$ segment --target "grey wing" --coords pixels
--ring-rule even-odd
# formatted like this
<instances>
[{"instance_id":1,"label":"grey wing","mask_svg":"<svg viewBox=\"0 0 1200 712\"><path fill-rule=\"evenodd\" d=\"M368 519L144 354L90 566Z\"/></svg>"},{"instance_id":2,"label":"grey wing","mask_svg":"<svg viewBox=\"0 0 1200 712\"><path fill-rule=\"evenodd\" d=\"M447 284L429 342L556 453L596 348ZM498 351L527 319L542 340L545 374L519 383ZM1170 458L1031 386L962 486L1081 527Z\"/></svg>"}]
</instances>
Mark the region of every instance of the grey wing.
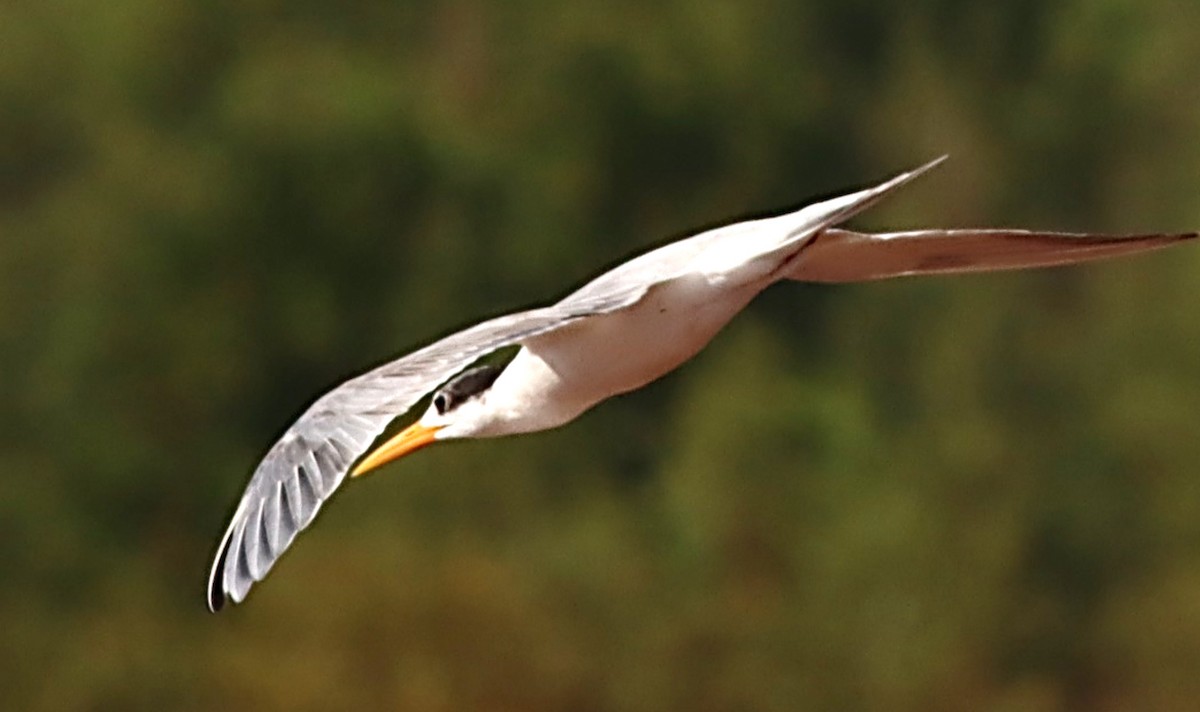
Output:
<instances>
[{"instance_id":1,"label":"grey wing","mask_svg":"<svg viewBox=\"0 0 1200 712\"><path fill-rule=\"evenodd\" d=\"M697 235L644 254L600 276L552 306L500 317L481 323L349 381L318 399L268 452L255 471L217 551L208 586L209 609L217 610L227 596L240 603L253 583L263 578L299 531L309 525L321 505L341 483L354 461L366 450L387 424L456 372L490 351L558 329L579 318L615 311L637 303L651 287L693 269L696 256L722 244L738 244L747 239L746 229L765 229L784 243L810 239L813 234L858 212L944 160L939 159L871 188L826 200L778 218L737 224Z\"/></svg>"},{"instance_id":2,"label":"grey wing","mask_svg":"<svg viewBox=\"0 0 1200 712\"><path fill-rule=\"evenodd\" d=\"M828 228L807 244L787 276L795 280L825 282L850 282L910 275L955 273L1021 269L1068 264L1118 256L1156 249L1197 236L1192 234L1162 234L1116 235L1043 232L1009 229L949 229L870 234Z\"/></svg>"},{"instance_id":3,"label":"grey wing","mask_svg":"<svg viewBox=\"0 0 1200 712\"><path fill-rule=\"evenodd\" d=\"M208 583L208 607L214 612L222 607L226 596L240 603L252 585L263 578L301 530L309 525L322 505L340 484L351 467L393 419L404 413L431 390L480 357L498 349L562 327L584 317L614 311L636 303L651 285L620 279L586 295L548 307L497 317L459 332L343 383L315 401L269 450L255 470L216 552Z\"/></svg>"}]
</instances>

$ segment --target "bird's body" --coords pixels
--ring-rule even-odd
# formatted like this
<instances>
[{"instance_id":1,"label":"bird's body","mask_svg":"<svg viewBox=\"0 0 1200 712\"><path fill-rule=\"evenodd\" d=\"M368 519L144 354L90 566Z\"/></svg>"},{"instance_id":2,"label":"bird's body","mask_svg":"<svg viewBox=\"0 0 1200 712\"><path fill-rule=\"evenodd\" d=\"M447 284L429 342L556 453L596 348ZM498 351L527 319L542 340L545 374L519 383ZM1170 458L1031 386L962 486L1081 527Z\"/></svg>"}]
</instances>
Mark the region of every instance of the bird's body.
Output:
<instances>
[{"instance_id":1,"label":"bird's body","mask_svg":"<svg viewBox=\"0 0 1200 712\"><path fill-rule=\"evenodd\" d=\"M789 276L785 268L811 235L814 214L820 219L831 206L819 203L820 212L809 208L781 216L737 223L675 242L646 253L601 275L558 304L567 306L592 294L606 294L635 283L645 290L638 300L618 310L597 314L528 340L484 396L499 422L475 429L471 437L487 437L540 431L567 423L601 400L637 389L668 373L695 355L764 288ZM878 198L856 194L833 200L857 207L855 200Z\"/></svg>"},{"instance_id":2,"label":"bird's body","mask_svg":"<svg viewBox=\"0 0 1200 712\"><path fill-rule=\"evenodd\" d=\"M779 280L856 281L902 275L1011 269L1068 263L1162 247L1192 235L1102 236L1004 230L937 230L871 235L832 228L934 165L937 161L872 188L826 200L780 216L732 224L663 246L616 267L552 305L487 320L351 380L318 399L272 447L257 468L219 546L209 582L208 603L216 611L227 596L240 602L254 582L261 579L348 474L360 474L432 442L454 438L492 437L545 430L569 422L594 405L614 395L634 390L675 369L698 352L761 291ZM351 468L388 424L436 388L429 409L416 422ZM507 366L462 370L486 355L512 343L521 346Z\"/></svg>"},{"instance_id":3,"label":"bird's body","mask_svg":"<svg viewBox=\"0 0 1200 712\"><path fill-rule=\"evenodd\" d=\"M482 430L476 435L489 436L539 431L567 423L592 406L612 396L635 390L675 369L702 349L766 284L761 280L743 284L724 283L696 273L656 285L635 305L623 310L598 316L534 338L526 342L486 394L490 405L504 404L505 422L503 428Z\"/></svg>"}]
</instances>

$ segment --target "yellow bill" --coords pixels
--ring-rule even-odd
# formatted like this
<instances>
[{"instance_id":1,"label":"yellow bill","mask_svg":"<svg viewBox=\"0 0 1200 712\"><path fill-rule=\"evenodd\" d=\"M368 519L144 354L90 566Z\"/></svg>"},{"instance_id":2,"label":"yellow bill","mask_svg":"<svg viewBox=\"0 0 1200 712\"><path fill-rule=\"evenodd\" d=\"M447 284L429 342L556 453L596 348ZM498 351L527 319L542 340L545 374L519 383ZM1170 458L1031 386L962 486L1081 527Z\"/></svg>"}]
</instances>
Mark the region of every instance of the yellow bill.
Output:
<instances>
[{"instance_id":1,"label":"yellow bill","mask_svg":"<svg viewBox=\"0 0 1200 712\"><path fill-rule=\"evenodd\" d=\"M356 466L351 472L351 477L356 477L434 442L436 434L441 428L425 426L418 422L405 429L373 451Z\"/></svg>"}]
</instances>

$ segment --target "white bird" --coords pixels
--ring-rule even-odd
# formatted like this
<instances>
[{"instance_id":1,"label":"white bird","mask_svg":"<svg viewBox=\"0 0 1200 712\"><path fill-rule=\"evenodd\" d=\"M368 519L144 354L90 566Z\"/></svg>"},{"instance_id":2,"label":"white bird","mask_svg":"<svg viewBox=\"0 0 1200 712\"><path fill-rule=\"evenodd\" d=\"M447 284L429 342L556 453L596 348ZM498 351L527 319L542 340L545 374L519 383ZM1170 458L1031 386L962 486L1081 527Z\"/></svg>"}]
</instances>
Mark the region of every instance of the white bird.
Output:
<instances>
[{"instance_id":1,"label":"white bird","mask_svg":"<svg viewBox=\"0 0 1200 712\"><path fill-rule=\"evenodd\" d=\"M1127 254L1168 246L1196 234L1092 235L1001 229L926 230L869 235L833 228L941 162L944 157L871 188L822 201L790 213L727 225L655 249L612 269L556 303L487 320L345 382L316 400L270 449L256 469L221 541L211 570L207 594L209 609L219 610L227 597L241 603L254 583L260 581L349 473L354 477L431 443L457 438L494 437L550 429L569 422L600 401L640 387L668 373L693 356L758 293L778 280L849 282L905 275L968 272L1049 266ZM386 427L432 391L430 407L419 419L350 469ZM521 346L507 366L467 367L488 354L515 343Z\"/></svg>"}]
</instances>

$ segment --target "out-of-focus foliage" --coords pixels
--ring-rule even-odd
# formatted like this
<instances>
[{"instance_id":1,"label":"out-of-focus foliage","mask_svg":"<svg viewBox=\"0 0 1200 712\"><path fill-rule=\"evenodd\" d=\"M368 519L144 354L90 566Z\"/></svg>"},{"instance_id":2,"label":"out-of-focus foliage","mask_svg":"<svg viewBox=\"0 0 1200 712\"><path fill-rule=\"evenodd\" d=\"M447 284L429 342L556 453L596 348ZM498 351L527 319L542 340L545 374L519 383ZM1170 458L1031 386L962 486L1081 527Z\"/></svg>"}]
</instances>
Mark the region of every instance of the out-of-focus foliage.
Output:
<instances>
[{"instance_id":1,"label":"out-of-focus foliage","mask_svg":"<svg viewBox=\"0 0 1200 712\"><path fill-rule=\"evenodd\" d=\"M1185 710L1200 697L1200 259L1195 247L1108 265L1020 274L828 287L785 285L768 292L691 365L662 382L604 405L566 429L515 440L444 445L346 488L245 605L211 618L201 603L208 558L256 458L308 399L345 376L479 317L554 297L629 253L695 228L863 184L947 152L954 160L861 220L868 227L995 225L1116 231L1200 228L1200 6L1189 0L1078 0L997 4L915 0L890 6L853 0L631 3L452 0L297 2L10 0L0 5L0 561L0 684L6 709L981 710Z\"/></svg>"}]
</instances>

